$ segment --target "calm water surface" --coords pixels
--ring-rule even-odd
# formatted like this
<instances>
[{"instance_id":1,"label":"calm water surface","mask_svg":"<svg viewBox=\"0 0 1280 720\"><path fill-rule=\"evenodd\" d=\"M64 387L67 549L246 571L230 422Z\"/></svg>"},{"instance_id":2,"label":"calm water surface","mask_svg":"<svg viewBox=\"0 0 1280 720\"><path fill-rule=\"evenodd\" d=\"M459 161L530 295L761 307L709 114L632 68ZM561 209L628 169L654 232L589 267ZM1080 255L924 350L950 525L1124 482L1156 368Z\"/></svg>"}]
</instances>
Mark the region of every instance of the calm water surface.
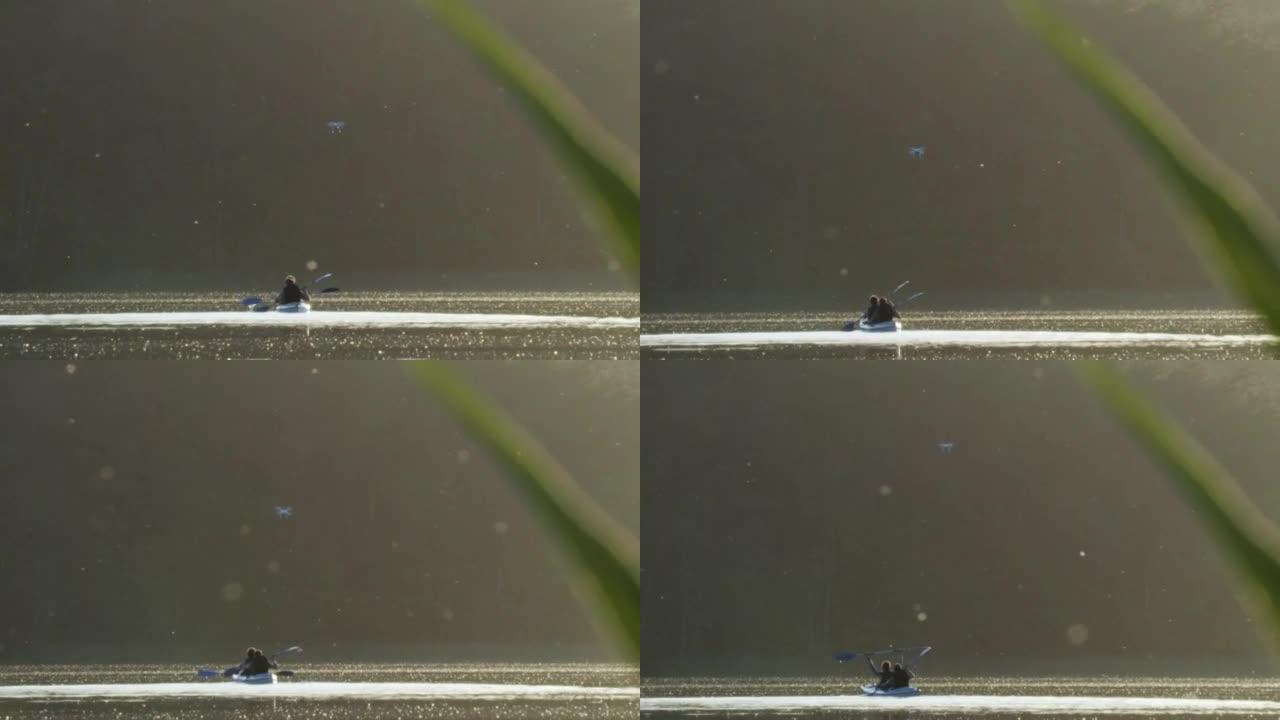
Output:
<instances>
[{"instance_id":1,"label":"calm water surface","mask_svg":"<svg viewBox=\"0 0 1280 720\"><path fill-rule=\"evenodd\" d=\"M0 359L395 359L418 358L484 359L633 359L638 357L639 296L631 292L470 293L460 292L404 293L343 293L318 297L310 314L252 313L238 302L248 291L231 291L220 293L0 294Z\"/></svg>"},{"instance_id":2,"label":"calm water surface","mask_svg":"<svg viewBox=\"0 0 1280 720\"><path fill-rule=\"evenodd\" d=\"M0 719L15 720L63 718L85 720L152 718L160 720L219 720L252 717L325 720L414 718L467 720L483 718L538 719L636 718L639 676L637 666L610 664L304 665L289 666L299 674L274 686L244 686L222 681L196 681L193 665L13 666L0 668Z\"/></svg>"},{"instance_id":3,"label":"calm water surface","mask_svg":"<svg viewBox=\"0 0 1280 720\"><path fill-rule=\"evenodd\" d=\"M1275 718L1280 716L1280 679L1133 678L981 678L928 677L919 682L923 695L909 698L869 698L854 694L855 682L824 678L716 678L644 679L641 715L652 720L683 718L789 718L795 720L926 718L933 720L960 718L1160 718L1167 720L1216 717L1247 718Z\"/></svg>"},{"instance_id":4,"label":"calm water surface","mask_svg":"<svg viewBox=\"0 0 1280 720\"><path fill-rule=\"evenodd\" d=\"M896 333L839 332L848 315L835 313L645 314L642 319L641 356L647 358L737 358L968 359L1004 358L1009 359L1186 359L1190 358L1269 359L1280 357L1280 346L1257 314L1237 310L1069 311L1057 310L911 312L904 316L904 330Z\"/></svg>"}]
</instances>

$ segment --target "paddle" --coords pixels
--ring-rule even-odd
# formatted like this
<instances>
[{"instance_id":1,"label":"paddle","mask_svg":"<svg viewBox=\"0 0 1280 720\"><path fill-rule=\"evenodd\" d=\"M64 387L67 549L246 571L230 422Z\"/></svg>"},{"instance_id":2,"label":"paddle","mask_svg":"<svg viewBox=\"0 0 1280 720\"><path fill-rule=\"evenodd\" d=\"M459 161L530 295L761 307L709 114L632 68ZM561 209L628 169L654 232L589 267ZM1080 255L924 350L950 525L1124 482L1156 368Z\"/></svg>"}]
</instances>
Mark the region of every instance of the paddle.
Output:
<instances>
[{"instance_id":1,"label":"paddle","mask_svg":"<svg viewBox=\"0 0 1280 720\"><path fill-rule=\"evenodd\" d=\"M842 663L850 661L856 658L860 654L856 652L844 651L837 653L834 657L835 660Z\"/></svg>"},{"instance_id":2,"label":"paddle","mask_svg":"<svg viewBox=\"0 0 1280 720\"><path fill-rule=\"evenodd\" d=\"M269 659L273 660L277 657L288 654L301 652L304 650L299 646L291 646L285 649L281 650L268 656Z\"/></svg>"}]
</instances>

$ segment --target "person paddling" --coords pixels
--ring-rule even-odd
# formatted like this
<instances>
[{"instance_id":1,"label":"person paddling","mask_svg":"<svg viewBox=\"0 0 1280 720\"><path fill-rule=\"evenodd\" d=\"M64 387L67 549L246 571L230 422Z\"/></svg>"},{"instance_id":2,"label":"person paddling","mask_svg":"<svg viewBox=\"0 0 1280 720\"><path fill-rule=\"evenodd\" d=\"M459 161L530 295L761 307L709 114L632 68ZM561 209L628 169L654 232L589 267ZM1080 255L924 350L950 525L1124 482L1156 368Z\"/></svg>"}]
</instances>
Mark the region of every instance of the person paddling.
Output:
<instances>
[{"instance_id":1,"label":"person paddling","mask_svg":"<svg viewBox=\"0 0 1280 720\"><path fill-rule=\"evenodd\" d=\"M883 690L891 688L894 680L894 673L889 661L884 661L878 670L868 655L867 661L872 673L878 676L879 680L875 686L877 690Z\"/></svg>"},{"instance_id":2,"label":"person paddling","mask_svg":"<svg viewBox=\"0 0 1280 720\"><path fill-rule=\"evenodd\" d=\"M894 663L891 673L891 688L896 689L909 687L911 679L915 676L907 669L900 664Z\"/></svg>"},{"instance_id":3,"label":"person paddling","mask_svg":"<svg viewBox=\"0 0 1280 720\"><path fill-rule=\"evenodd\" d=\"M251 647L246 652L246 658L236 670L234 674L246 677L267 673L271 670L278 667L272 660L266 657L262 651Z\"/></svg>"},{"instance_id":4,"label":"person paddling","mask_svg":"<svg viewBox=\"0 0 1280 720\"><path fill-rule=\"evenodd\" d=\"M880 298L874 294L869 297L869 306L864 312L860 319L870 324L876 321L874 319L879 311L879 306Z\"/></svg>"},{"instance_id":5,"label":"person paddling","mask_svg":"<svg viewBox=\"0 0 1280 720\"><path fill-rule=\"evenodd\" d=\"M878 311L876 315L875 323L885 322L889 322L900 317L893 303L886 297L880 297L878 305Z\"/></svg>"},{"instance_id":6,"label":"person paddling","mask_svg":"<svg viewBox=\"0 0 1280 720\"><path fill-rule=\"evenodd\" d=\"M310 297L305 289L297 285L296 278L292 275L288 275L285 279L285 286L276 298L276 304L288 304L297 303L303 301L310 301Z\"/></svg>"},{"instance_id":7,"label":"person paddling","mask_svg":"<svg viewBox=\"0 0 1280 720\"><path fill-rule=\"evenodd\" d=\"M249 647L245 652L245 657L239 665L224 671L224 676L239 675L244 674L251 665L254 658L259 651L253 647Z\"/></svg>"}]
</instances>

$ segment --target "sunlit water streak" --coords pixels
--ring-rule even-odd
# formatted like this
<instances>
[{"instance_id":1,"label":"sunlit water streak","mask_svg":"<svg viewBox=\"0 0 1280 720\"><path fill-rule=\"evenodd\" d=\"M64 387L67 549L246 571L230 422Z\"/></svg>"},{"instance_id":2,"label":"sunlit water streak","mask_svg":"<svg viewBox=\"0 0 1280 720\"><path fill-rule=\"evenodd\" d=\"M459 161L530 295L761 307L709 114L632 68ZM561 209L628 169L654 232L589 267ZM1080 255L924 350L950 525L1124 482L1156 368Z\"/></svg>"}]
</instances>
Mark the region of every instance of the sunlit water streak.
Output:
<instances>
[{"instance_id":1,"label":"sunlit water streak","mask_svg":"<svg viewBox=\"0 0 1280 720\"><path fill-rule=\"evenodd\" d=\"M397 700L490 700L555 699L564 700L587 699L623 699L640 697L638 688L587 687L581 686L467 683L369 682L331 682L281 679L275 685L249 685L221 680L179 683L137 683L0 686L0 700L80 700L95 699L140 700L144 699L259 698Z\"/></svg>"},{"instance_id":2,"label":"sunlit water streak","mask_svg":"<svg viewBox=\"0 0 1280 720\"><path fill-rule=\"evenodd\" d=\"M1020 358L1152 357L1163 358L1198 357L1268 358L1280 356L1280 345L1258 315L1239 311L1062 312L992 311L918 314L907 318L902 332L844 332L837 329L846 318L832 314L725 314L644 316L640 340L643 356L679 358L697 357L876 358L886 357L971 359L997 356Z\"/></svg>"},{"instance_id":3,"label":"sunlit water streak","mask_svg":"<svg viewBox=\"0 0 1280 720\"><path fill-rule=\"evenodd\" d=\"M396 329L401 328L463 328L467 329L520 328L639 329L639 318L501 314L342 311L315 311L306 313L242 312L181 312L0 315L0 328L160 328L228 326L243 327L282 326L309 329L340 328Z\"/></svg>"},{"instance_id":4,"label":"sunlit water streak","mask_svg":"<svg viewBox=\"0 0 1280 720\"><path fill-rule=\"evenodd\" d=\"M1079 717L1084 716L1194 718L1207 716L1276 717L1280 712L1280 682L1273 680L1170 678L1118 680L1114 678L925 678L920 684L924 694L914 697L867 697L857 694L852 682L834 682L829 679L645 679L641 709L643 716L654 718L688 718L788 717L803 720L822 718L877 718L889 714L899 718L958 718Z\"/></svg>"},{"instance_id":5,"label":"sunlit water streak","mask_svg":"<svg viewBox=\"0 0 1280 720\"><path fill-rule=\"evenodd\" d=\"M345 665L319 664L292 666L299 675L274 685L248 686L221 680L194 680L194 666L13 666L0 668L0 718L23 720L30 718L65 718L98 719L130 717L219 720L268 714L272 717L349 719L360 718L517 718L635 718L638 704L638 668L629 665L494 663L433 665Z\"/></svg>"},{"instance_id":6,"label":"sunlit water streak","mask_svg":"<svg viewBox=\"0 0 1280 720\"><path fill-rule=\"evenodd\" d=\"M437 292L427 293L347 293L316 300L311 314L251 313L235 300L243 294L229 293L139 293L0 295L0 358L78 359L119 358L178 359L391 359L424 358L488 359L624 359L638 357L639 299L634 292L493 293Z\"/></svg>"},{"instance_id":7,"label":"sunlit water streak","mask_svg":"<svg viewBox=\"0 0 1280 720\"><path fill-rule=\"evenodd\" d=\"M749 714L768 712L793 714L808 711L846 710L867 714L890 713L932 714L940 713L973 714L1060 714L1073 715L1079 713L1114 715L1154 714L1165 715L1244 715L1280 712L1280 702L1266 701L1171 698L1095 697L922 695L910 698L886 698L851 696L663 698L641 699L641 711L706 712Z\"/></svg>"}]
</instances>

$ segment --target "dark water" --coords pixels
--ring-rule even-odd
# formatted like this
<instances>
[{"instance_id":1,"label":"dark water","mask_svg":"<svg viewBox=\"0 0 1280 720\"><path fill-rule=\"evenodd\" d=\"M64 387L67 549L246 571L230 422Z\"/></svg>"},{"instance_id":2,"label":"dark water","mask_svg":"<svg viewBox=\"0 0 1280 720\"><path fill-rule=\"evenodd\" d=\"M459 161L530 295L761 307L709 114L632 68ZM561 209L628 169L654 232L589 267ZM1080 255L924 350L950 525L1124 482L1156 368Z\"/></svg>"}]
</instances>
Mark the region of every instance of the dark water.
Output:
<instances>
[{"instance_id":1,"label":"dark water","mask_svg":"<svg viewBox=\"0 0 1280 720\"><path fill-rule=\"evenodd\" d=\"M135 293L87 294L0 294L0 359L395 359L418 358L465 359L633 359L637 357L639 295L628 292L482 293L444 292L422 293L343 293L319 297L310 314L251 313L237 301L251 292L231 291L213 294Z\"/></svg>"},{"instance_id":2,"label":"dark water","mask_svg":"<svg viewBox=\"0 0 1280 720\"><path fill-rule=\"evenodd\" d=\"M647 718L789 718L803 720L869 718L947 718L1087 718L1091 717L1188 719L1212 717L1273 718L1280 716L1280 679L1132 678L981 678L930 677L920 680L921 696L900 698L866 698L857 693L856 682L831 678L716 678L644 679L641 712Z\"/></svg>"},{"instance_id":3,"label":"dark water","mask_svg":"<svg viewBox=\"0 0 1280 720\"><path fill-rule=\"evenodd\" d=\"M64 718L82 720L153 718L160 720L218 720L253 717L326 720L415 718L468 720L482 718L541 719L634 718L637 714L638 667L606 664L323 665L296 665L297 677L272 686L243 686L221 681L200 682L194 679L194 665L170 666L13 666L0 668L0 719L15 720Z\"/></svg>"},{"instance_id":4,"label":"dark water","mask_svg":"<svg viewBox=\"0 0 1280 720\"><path fill-rule=\"evenodd\" d=\"M931 359L1019 359L1028 360L1110 358L1115 359L1273 359L1280 356L1280 348L1258 315L1241 310L1188 311L1087 311L1014 310L1006 311L948 311L905 314L903 331L896 333L839 333L847 313L647 314L642 317L641 357L649 358Z\"/></svg>"}]
</instances>

